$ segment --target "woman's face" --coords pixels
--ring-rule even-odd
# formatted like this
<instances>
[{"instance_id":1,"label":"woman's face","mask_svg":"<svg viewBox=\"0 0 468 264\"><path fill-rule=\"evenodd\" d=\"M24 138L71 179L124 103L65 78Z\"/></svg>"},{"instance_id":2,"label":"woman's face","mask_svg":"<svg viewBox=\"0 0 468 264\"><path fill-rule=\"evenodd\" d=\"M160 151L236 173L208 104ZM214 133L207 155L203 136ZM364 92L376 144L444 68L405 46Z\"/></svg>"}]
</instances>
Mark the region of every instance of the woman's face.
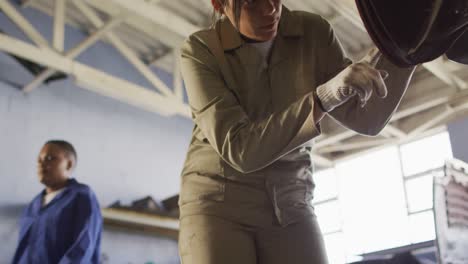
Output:
<instances>
[{"instance_id":1,"label":"woman's face","mask_svg":"<svg viewBox=\"0 0 468 264\"><path fill-rule=\"evenodd\" d=\"M276 36L282 9L281 0L236 0L241 1L240 8L240 15L238 29L241 34L250 39L258 41L267 41L272 39ZM224 12L234 26L236 25L235 21L234 0L228 0L228 4Z\"/></svg>"},{"instance_id":2,"label":"woman's face","mask_svg":"<svg viewBox=\"0 0 468 264\"><path fill-rule=\"evenodd\" d=\"M56 145L52 144L46 144L42 148L38 158L37 169L40 182L49 187L53 187L66 181L71 172L73 162L63 149Z\"/></svg>"}]
</instances>

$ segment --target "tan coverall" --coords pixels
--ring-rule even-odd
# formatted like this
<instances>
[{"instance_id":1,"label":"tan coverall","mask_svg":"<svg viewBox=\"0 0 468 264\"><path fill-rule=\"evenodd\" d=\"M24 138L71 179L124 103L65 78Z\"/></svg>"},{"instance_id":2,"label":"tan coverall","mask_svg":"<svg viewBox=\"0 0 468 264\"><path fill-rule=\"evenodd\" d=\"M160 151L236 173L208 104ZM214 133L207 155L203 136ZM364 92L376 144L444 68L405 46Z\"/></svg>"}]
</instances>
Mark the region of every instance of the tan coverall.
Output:
<instances>
[{"instance_id":1,"label":"tan coverall","mask_svg":"<svg viewBox=\"0 0 468 264\"><path fill-rule=\"evenodd\" d=\"M186 86L195 126L182 174L180 199L181 219L179 239L179 250L183 264L286 264L327 263L321 234L310 202L313 192L311 151L312 139L321 133L313 117L313 109L317 106L312 93L316 87L330 79L351 63L346 57L328 22L319 16L304 12L293 12L283 7L278 33L274 42L268 67L259 67L264 60L257 50L245 43L228 19L219 20L214 29L201 31L191 35L182 48L181 69ZM407 86L393 90L385 102L378 98L369 100L369 106L380 104L378 113L372 113L372 123L362 121L361 118L370 118L367 110L358 109L353 112L348 110L359 108L357 100L352 100L330 113L336 120L360 133L375 134L387 123Z\"/></svg>"}]
</instances>

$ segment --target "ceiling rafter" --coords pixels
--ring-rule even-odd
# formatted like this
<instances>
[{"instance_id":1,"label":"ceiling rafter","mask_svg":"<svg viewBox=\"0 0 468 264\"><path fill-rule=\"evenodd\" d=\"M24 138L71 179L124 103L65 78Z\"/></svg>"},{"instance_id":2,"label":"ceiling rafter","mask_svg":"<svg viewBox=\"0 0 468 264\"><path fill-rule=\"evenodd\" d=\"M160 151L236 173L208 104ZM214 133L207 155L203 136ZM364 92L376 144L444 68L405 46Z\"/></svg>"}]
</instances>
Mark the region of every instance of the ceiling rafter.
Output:
<instances>
[{"instance_id":1,"label":"ceiling rafter","mask_svg":"<svg viewBox=\"0 0 468 264\"><path fill-rule=\"evenodd\" d=\"M367 153L388 147L392 145L399 145L407 143L422 138L440 133L446 130L446 128L443 124L442 126L437 126L428 130L427 130L416 136L411 137L407 137L400 139L394 139L387 142L381 145L377 145L374 147L365 148L361 149L350 150L339 155L333 157L333 161L336 163L342 161Z\"/></svg>"},{"instance_id":2,"label":"ceiling rafter","mask_svg":"<svg viewBox=\"0 0 468 264\"><path fill-rule=\"evenodd\" d=\"M394 122L399 120L436 107L440 107L442 105L458 102L464 98L468 103L468 93L466 90L457 92L447 91L448 90L439 89L438 93L437 93L435 98L432 96L427 96L427 98L422 98L416 101L403 104L399 109L393 116L390 122ZM317 141L317 142L314 146L314 151L320 152L321 148L323 148L331 145L338 144L342 141L357 135L358 134L350 130L346 130L341 128L343 130L328 135L321 140ZM406 132L395 125L393 125L396 129L400 130L401 134ZM408 138L408 135L403 136L402 134L400 138ZM457 103L460 105L464 105L465 104ZM392 130L393 126L389 129Z\"/></svg>"},{"instance_id":3,"label":"ceiling rafter","mask_svg":"<svg viewBox=\"0 0 468 264\"><path fill-rule=\"evenodd\" d=\"M412 127L409 133L406 133L405 136L394 138L364 137L357 137L351 138L338 144L330 145L316 149L315 152L319 154L331 154L334 152L348 152L352 151L356 152L360 150L371 148L378 146L387 146L393 144L401 144L430 134L436 130L438 131L444 127L445 121L450 120L459 113L468 110L468 99L464 102L459 102L455 105L451 107L446 105L442 105L437 108L432 109L419 118L423 118L420 122Z\"/></svg>"},{"instance_id":4,"label":"ceiling rafter","mask_svg":"<svg viewBox=\"0 0 468 264\"><path fill-rule=\"evenodd\" d=\"M111 3L112 3L118 6L122 10L124 10L136 16L141 16L152 22L173 32L185 38L197 31L202 29L197 26L192 24L186 20L167 10L159 8L155 5L155 0L152 4L146 1L110 0L105 1ZM93 0L85 0L92 5Z\"/></svg>"},{"instance_id":5,"label":"ceiling rafter","mask_svg":"<svg viewBox=\"0 0 468 264\"><path fill-rule=\"evenodd\" d=\"M111 32L106 32L107 37L113 46L135 67L153 86L165 95L170 97L174 96L170 88L158 77L150 70L148 66L143 63L134 52L123 43L116 35ZM101 27L104 23L95 12L88 7L85 3L80 0L75 0L73 3L91 22L95 27Z\"/></svg>"},{"instance_id":6,"label":"ceiling rafter","mask_svg":"<svg viewBox=\"0 0 468 264\"><path fill-rule=\"evenodd\" d=\"M91 46L97 42L102 36L102 35L116 26L123 21L123 18L113 18L83 41L70 50L65 53L65 57L71 59L75 58L84 51ZM37 76L33 81L28 84L23 88L23 92L27 93L30 92L37 87L44 81L51 76L57 72L53 69L47 69Z\"/></svg>"},{"instance_id":7,"label":"ceiling rafter","mask_svg":"<svg viewBox=\"0 0 468 264\"><path fill-rule=\"evenodd\" d=\"M178 47L184 38L168 29L165 28L147 19L136 14L131 14L127 12L127 17L126 24L132 28L137 30L146 35L156 40L169 47ZM111 1L86 1L87 4L97 10L109 16L113 17L121 15L126 11L118 6L112 4ZM39 0L28 0L28 6L36 8L52 16L54 16L52 12L39 3Z\"/></svg>"},{"instance_id":8,"label":"ceiling rafter","mask_svg":"<svg viewBox=\"0 0 468 264\"><path fill-rule=\"evenodd\" d=\"M23 16L9 3L5 1L0 1L2 8L7 10L6 14L10 16L15 23L19 23L20 28L29 33L38 45L47 44L48 48L38 50L24 42L2 34L3 44L0 48L15 55L49 67L45 70L30 83L24 87L23 91L28 92L32 90L57 71L70 74L76 79L78 84L101 94L106 95L150 111L157 112L164 115L179 114L189 117L189 107L184 103L182 95L176 98L172 92L129 48L110 32L111 29L124 21L126 13L113 17L105 23L100 19L98 15L79 0L76 0L72 3L88 17L97 29L83 41L63 54L56 53L50 49L49 45ZM72 60L99 40L106 34L114 46L157 88L167 96L161 96L144 88ZM54 0L54 15L53 32L53 45L56 51L63 50L65 14L65 0ZM148 99L153 99L156 106L152 106ZM19 47L25 49L25 54L19 51ZM134 91L131 96L128 90ZM139 94L143 98L136 98ZM110 86L115 91L110 91ZM131 98L125 98L124 94Z\"/></svg>"},{"instance_id":9,"label":"ceiling rafter","mask_svg":"<svg viewBox=\"0 0 468 264\"><path fill-rule=\"evenodd\" d=\"M180 52L173 52L174 60L173 79L173 84L175 96L183 100L184 96L184 86L181 72L180 67Z\"/></svg>"},{"instance_id":10,"label":"ceiling rafter","mask_svg":"<svg viewBox=\"0 0 468 264\"><path fill-rule=\"evenodd\" d=\"M14 6L7 1L3 0L0 0L0 8L18 27L37 45L43 48L50 49L48 41L35 29L33 25L18 12Z\"/></svg>"},{"instance_id":11,"label":"ceiling rafter","mask_svg":"<svg viewBox=\"0 0 468 264\"><path fill-rule=\"evenodd\" d=\"M53 35L53 47L60 53L64 51L65 27L65 18L66 0L55 0L54 11Z\"/></svg>"},{"instance_id":12,"label":"ceiling rafter","mask_svg":"<svg viewBox=\"0 0 468 264\"><path fill-rule=\"evenodd\" d=\"M77 84L81 87L118 100L140 108L149 111L168 116L178 114L183 116L190 117L190 110L188 106L180 101L160 95L148 89L122 79L103 72L99 70L73 60L50 50L46 49L42 49L30 44L4 34L0 34L0 50L10 53L17 56L65 73L73 76L76 80Z\"/></svg>"}]
</instances>

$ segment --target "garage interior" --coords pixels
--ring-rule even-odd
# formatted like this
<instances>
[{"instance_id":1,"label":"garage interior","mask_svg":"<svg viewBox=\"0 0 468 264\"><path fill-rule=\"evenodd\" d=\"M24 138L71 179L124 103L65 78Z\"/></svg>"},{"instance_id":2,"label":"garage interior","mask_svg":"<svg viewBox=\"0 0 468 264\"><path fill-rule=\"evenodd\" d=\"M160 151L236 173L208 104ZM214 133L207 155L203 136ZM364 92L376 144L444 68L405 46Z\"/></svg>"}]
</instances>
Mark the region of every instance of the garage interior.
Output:
<instances>
[{"instance_id":1,"label":"garage interior","mask_svg":"<svg viewBox=\"0 0 468 264\"><path fill-rule=\"evenodd\" d=\"M180 44L192 33L210 26L212 22L212 5L206 0L0 0L0 177L0 237L3 244L0 248L0 263L9 263L13 256L18 236L18 220L23 209L42 188L36 177L36 158L41 147L48 139L61 138L73 143L80 157L76 178L92 187L100 201L104 223L101 263L179 263L177 244L178 222L177 196L180 188L180 175L193 125L178 61ZM321 135L315 139L312 157L317 171L314 177L316 187L313 202L324 237L330 262L336 264L391 258L399 254L410 253L421 263L449 263L444 258L468 259L468 218L468 66L451 61L443 56L418 67L407 92L389 123L377 137L366 137L346 129L329 119L324 120ZM357 61L374 45L364 27L353 0L283 0L283 4L291 10L303 10L319 14L331 23L350 58ZM461 203L456 214L451 214L451 192L457 193Z\"/></svg>"}]
</instances>

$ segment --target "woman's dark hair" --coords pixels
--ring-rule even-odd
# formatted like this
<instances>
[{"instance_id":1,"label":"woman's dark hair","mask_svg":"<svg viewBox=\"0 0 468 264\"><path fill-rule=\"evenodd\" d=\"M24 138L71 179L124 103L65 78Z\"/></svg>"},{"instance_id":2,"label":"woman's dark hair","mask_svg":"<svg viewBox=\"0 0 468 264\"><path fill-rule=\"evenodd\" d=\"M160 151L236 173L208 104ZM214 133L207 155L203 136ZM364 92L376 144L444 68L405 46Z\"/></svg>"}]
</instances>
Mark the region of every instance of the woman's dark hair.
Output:
<instances>
[{"instance_id":1,"label":"woman's dark hair","mask_svg":"<svg viewBox=\"0 0 468 264\"><path fill-rule=\"evenodd\" d=\"M241 8L243 0L233 0L233 7L235 18L235 24L236 28L239 28L239 24L241 12ZM220 11L214 10L213 9L212 26L214 26L216 22L220 19L222 15ZM229 0L215 0L219 5L221 10L225 10L228 6L229 2Z\"/></svg>"},{"instance_id":2,"label":"woman's dark hair","mask_svg":"<svg viewBox=\"0 0 468 264\"><path fill-rule=\"evenodd\" d=\"M72 144L66 141L62 140L50 140L45 143L45 145L47 145L52 144L59 147L64 151L70 156L74 159L76 165L77 161L77 154Z\"/></svg>"}]
</instances>

